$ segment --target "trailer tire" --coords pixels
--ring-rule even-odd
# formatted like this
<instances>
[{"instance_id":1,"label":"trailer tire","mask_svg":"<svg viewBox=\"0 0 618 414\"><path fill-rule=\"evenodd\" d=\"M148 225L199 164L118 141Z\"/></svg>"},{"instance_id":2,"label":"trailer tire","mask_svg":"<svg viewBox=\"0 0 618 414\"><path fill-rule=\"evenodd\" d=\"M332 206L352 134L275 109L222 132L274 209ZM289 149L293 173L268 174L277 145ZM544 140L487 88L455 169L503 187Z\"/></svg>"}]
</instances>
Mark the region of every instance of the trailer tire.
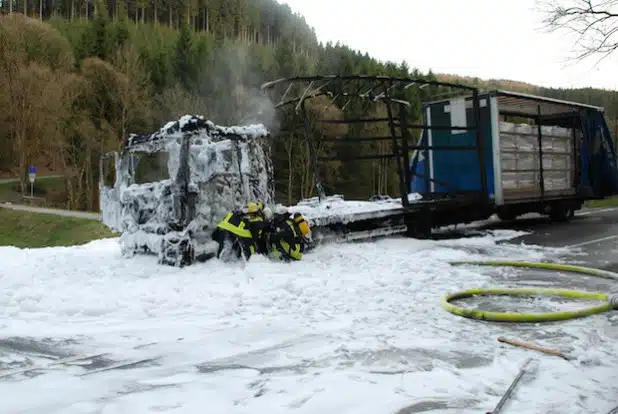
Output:
<instances>
[{"instance_id":1,"label":"trailer tire","mask_svg":"<svg viewBox=\"0 0 618 414\"><path fill-rule=\"evenodd\" d=\"M427 239L431 238L432 232L432 226L431 222L428 218L426 221L422 220L415 220L407 223L407 236L411 238L422 239Z\"/></svg>"},{"instance_id":2,"label":"trailer tire","mask_svg":"<svg viewBox=\"0 0 618 414\"><path fill-rule=\"evenodd\" d=\"M571 220L574 216L574 208L570 206L559 205L557 206L553 206L551 211L549 215L551 220L557 222L567 222Z\"/></svg>"},{"instance_id":3,"label":"trailer tire","mask_svg":"<svg viewBox=\"0 0 618 414\"><path fill-rule=\"evenodd\" d=\"M512 221L516 219L517 217L517 215L515 213L511 212L501 212L497 213L498 218L503 221Z\"/></svg>"}]
</instances>

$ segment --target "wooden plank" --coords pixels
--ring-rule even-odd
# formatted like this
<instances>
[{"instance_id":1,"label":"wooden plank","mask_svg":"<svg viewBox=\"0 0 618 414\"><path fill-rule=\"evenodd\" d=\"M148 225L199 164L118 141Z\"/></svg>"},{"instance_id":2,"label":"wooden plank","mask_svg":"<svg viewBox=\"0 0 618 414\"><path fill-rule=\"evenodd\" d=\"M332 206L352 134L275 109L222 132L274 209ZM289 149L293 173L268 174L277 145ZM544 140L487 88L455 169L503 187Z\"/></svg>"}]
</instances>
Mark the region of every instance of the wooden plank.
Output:
<instances>
[{"instance_id":1,"label":"wooden plank","mask_svg":"<svg viewBox=\"0 0 618 414\"><path fill-rule=\"evenodd\" d=\"M506 343L515 346L519 347L538 351L547 354L559 357L569 361L569 357L560 351L532 344L528 344L514 340L500 337L497 338L498 342Z\"/></svg>"}]
</instances>

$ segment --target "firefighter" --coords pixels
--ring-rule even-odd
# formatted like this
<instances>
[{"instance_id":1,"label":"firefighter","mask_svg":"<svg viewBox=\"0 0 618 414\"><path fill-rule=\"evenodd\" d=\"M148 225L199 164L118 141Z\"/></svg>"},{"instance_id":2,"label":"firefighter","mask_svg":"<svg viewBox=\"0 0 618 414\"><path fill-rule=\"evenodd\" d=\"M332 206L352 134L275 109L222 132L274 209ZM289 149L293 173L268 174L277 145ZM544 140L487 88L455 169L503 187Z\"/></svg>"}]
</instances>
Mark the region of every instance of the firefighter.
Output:
<instances>
[{"instance_id":1,"label":"firefighter","mask_svg":"<svg viewBox=\"0 0 618 414\"><path fill-rule=\"evenodd\" d=\"M293 217L289 217L289 215L282 215L275 219L271 227L271 230L268 235L268 241L271 251L271 257L284 261L297 260L301 260L307 241L311 234L310 226L300 213L295 213Z\"/></svg>"},{"instance_id":2,"label":"firefighter","mask_svg":"<svg viewBox=\"0 0 618 414\"><path fill-rule=\"evenodd\" d=\"M267 248L265 240L265 231L270 227L270 223L273 217L272 211L269 207L264 205L262 202L258 201L257 203L249 202L246 208L246 214L245 219L247 223L247 226L252 235L253 241L255 248L255 253L262 254L267 254Z\"/></svg>"},{"instance_id":3,"label":"firefighter","mask_svg":"<svg viewBox=\"0 0 618 414\"><path fill-rule=\"evenodd\" d=\"M262 240L263 231L272 215L272 211L261 202L250 202L243 208L229 213L218 223L217 228L213 234L213 239L219 243L219 248L217 254L217 258L221 258L226 245L231 247L231 253L235 253L237 258L244 256L247 261L252 254L259 253L266 254L266 245Z\"/></svg>"}]
</instances>

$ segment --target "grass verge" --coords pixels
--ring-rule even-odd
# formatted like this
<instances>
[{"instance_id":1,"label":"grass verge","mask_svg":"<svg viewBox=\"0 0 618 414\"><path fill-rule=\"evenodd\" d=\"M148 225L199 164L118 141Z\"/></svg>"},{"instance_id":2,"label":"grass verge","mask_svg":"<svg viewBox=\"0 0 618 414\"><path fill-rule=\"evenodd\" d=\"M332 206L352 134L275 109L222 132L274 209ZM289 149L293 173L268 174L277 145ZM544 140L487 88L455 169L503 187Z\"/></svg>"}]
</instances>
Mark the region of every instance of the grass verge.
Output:
<instances>
[{"instance_id":1,"label":"grass verge","mask_svg":"<svg viewBox=\"0 0 618 414\"><path fill-rule=\"evenodd\" d=\"M60 216L48 214L17 211L0 207L0 245L10 245L22 248L33 248L76 245L84 244L93 240L118 236L97 220Z\"/></svg>"},{"instance_id":2,"label":"grass verge","mask_svg":"<svg viewBox=\"0 0 618 414\"><path fill-rule=\"evenodd\" d=\"M585 206L590 208L607 207L614 207L618 206L618 196L612 196L607 198L599 200L589 200L584 203Z\"/></svg>"}]
</instances>

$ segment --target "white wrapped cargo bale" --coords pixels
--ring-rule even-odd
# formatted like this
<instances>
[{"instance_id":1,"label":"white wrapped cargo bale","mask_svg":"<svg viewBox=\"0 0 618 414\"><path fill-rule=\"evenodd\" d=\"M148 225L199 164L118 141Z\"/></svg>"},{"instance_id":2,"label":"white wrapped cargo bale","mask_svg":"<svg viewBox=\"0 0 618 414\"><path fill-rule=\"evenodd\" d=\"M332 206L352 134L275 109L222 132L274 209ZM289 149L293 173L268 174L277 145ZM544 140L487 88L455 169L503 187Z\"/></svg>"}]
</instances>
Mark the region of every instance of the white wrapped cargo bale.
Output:
<instances>
[{"instance_id":1,"label":"white wrapped cargo bale","mask_svg":"<svg viewBox=\"0 0 618 414\"><path fill-rule=\"evenodd\" d=\"M545 125L541 126L541 132L542 136L550 136L554 135L554 131L555 127L554 126L550 126Z\"/></svg>"},{"instance_id":2,"label":"white wrapped cargo bale","mask_svg":"<svg viewBox=\"0 0 618 414\"><path fill-rule=\"evenodd\" d=\"M573 130L569 128L557 127L555 127L555 134L556 136L565 137L572 137Z\"/></svg>"},{"instance_id":3,"label":"white wrapped cargo bale","mask_svg":"<svg viewBox=\"0 0 618 414\"><path fill-rule=\"evenodd\" d=\"M501 121L499 125L499 128L501 132L514 132L515 130L515 124L513 123L502 121Z\"/></svg>"},{"instance_id":4,"label":"white wrapped cargo bale","mask_svg":"<svg viewBox=\"0 0 618 414\"><path fill-rule=\"evenodd\" d=\"M560 169L570 169L570 155L554 154L544 154L543 161L543 170Z\"/></svg>"},{"instance_id":5,"label":"white wrapped cargo bale","mask_svg":"<svg viewBox=\"0 0 618 414\"><path fill-rule=\"evenodd\" d=\"M512 199L524 198L540 195L541 186L540 179L540 166L541 162L539 148L538 126L523 123L515 124L500 121L500 154L502 185L505 199ZM572 166L572 130L554 125L543 125L541 128L542 156L545 192L568 191L572 188L571 170Z\"/></svg>"},{"instance_id":6,"label":"white wrapped cargo bale","mask_svg":"<svg viewBox=\"0 0 618 414\"><path fill-rule=\"evenodd\" d=\"M544 186L546 191L552 191L563 190L569 188L571 184L570 174L565 174L565 172L559 171L544 171Z\"/></svg>"},{"instance_id":7,"label":"white wrapped cargo bale","mask_svg":"<svg viewBox=\"0 0 618 414\"><path fill-rule=\"evenodd\" d=\"M527 134L529 135L518 135L516 142L516 149L524 151L531 151L538 152L538 137L534 135Z\"/></svg>"},{"instance_id":8,"label":"white wrapped cargo bale","mask_svg":"<svg viewBox=\"0 0 618 414\"><path fill-rule=\"evenodd\" d=\"M532 125L521 123L515 126L515 132L518 134L529 134L533 133L532 129Z\"/></svg>"},{"instance_id":9,"label":"white wrapped cargo bale","mask_svg":"<svg viewBox=\"0 0 618 414\"><path fill-rule=\"evenodd\" d=\"M536 191L539 187L539 181L537 173L533 172L504 172L502 176L503 186L503 190L509 190L521 192L522 191Z\"/></svg>"}]
</instances>

